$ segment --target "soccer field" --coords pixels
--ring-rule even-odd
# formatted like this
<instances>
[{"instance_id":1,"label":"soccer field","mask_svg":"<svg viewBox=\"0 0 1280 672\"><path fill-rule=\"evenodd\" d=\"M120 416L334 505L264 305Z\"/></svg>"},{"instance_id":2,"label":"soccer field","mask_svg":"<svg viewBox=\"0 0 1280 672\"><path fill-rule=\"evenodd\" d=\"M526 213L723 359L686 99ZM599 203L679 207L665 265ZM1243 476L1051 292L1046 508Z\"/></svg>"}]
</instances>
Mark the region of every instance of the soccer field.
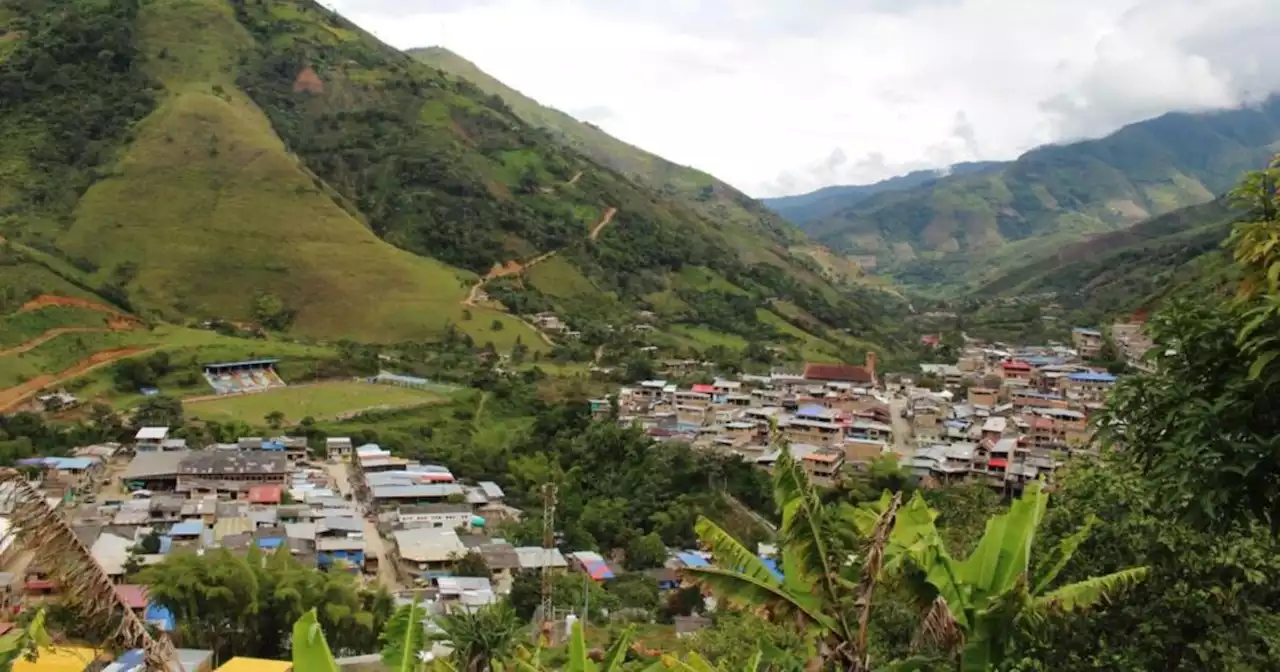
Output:
<instances>
[{"instance_id":1,"label":"soccer field","mask_svg":"<svg viewBox=\"0 0 1280 672\"><path fill-rule=\"evenodd\" d=\"M323 383L301 386L281 388L264 392L232 397L207 399L184 403L186 414L192 418L222 422L239 421L252 425L264 424L267 414L278 411L284 414L286 424L295 424L305 417L310 416L317 420L332 419L340 415L375 409L412 407L444 401L445 397L437 393L408 388L351 381Z\"/></svg>"}]
</instances>

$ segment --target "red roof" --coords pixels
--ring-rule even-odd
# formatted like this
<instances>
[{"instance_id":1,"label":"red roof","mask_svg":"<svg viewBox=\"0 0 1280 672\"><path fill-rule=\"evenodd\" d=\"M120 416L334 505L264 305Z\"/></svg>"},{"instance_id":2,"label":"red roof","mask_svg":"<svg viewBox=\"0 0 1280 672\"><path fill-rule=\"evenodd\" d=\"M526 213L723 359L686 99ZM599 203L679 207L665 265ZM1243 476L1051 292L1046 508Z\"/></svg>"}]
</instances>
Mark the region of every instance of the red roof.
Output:
<instances>
[{"instance_id":1,"label":"red roof","mask_svg":"<svg viewBox=\"0 0 1280 672\"><path fill-rule=\"evenodd\" d=\"M256 485L250 487L248 493L248 498L251 503L268 504L279 504L282 500L283 486L279 485Z\"/></svg>"},{"instance_id":2,"label":"red roof","mask_svg":"<svg viewBox=\"0 0 1280 672\"><path fill-rule=\"evenodd\" d=\"M25 582L25 590L47 590L56 589L57 585L54 581L47 579L32 579Z\"/></svg>"},{"instance_id":3,"label":"red roof","mask_svg":"<svg viewBox=\"0 0 1280 672\"><path fill-rule=\"evenodd\" d=\"M875 380L873 375L866 367L841 364L819 364L807 363L804 368L803 377L807 380L841 382L871 383Z\"/></svg>"},{"instance_id":4,"label":"red roof","mask_svg":"<svg viewBox=\"0 0 1280 672\"><path fill-rule=\"evenodd\" d=\"M988 464L990 467L994 467L1007 468L1008 464L1007 459L1001 458L993 458L989 460Z\"/></svg>"},{"instance_id":5,"label":"red roof","mask_svg":"<svg viewBox=\"0 0 1280 672\"><path fill-rule=\"evenodd\" d=\"M149 601L148 590L147 586L128 584L114 586L117 594L129 609L143 609L147 608Z\"/></svg>"},{"instance_id":6,"label":"red roof","mask_svg":"<svg viewBox=\"0 0 1280 672\"><path fill-rule=\"evenodd\" d=\"M1051 419L1044 417L1036 417L1032 423L1032 427L1038 429L1051 429L1053 426L1053 422Z\"/></svg>"},{"instance_id":7,"label":"red roof","mask_svg":"<svg viewBox=\"0 0 1280 672\"><path fill-rule=\"evenodd\" d=\"M920 340L922 343L930 345L937 345L939 342L939 337L935 335L929 336L922 336Z\"/></svg>"},{"instance_id":8,"label":"red roof","mask_svg":"<svg viewBox=\"0 0 1280 672\"><path fill-rule=\"evenodd\" d=\"M693 392L702 393L713 393L715 390L715 386L708 384L696 384L691 387Z\"/></svg>"},{"instance_id":9,"label":"red roof","mask_svg":"<svg viewBox=\"0 0 1280 672\"><path fill-rule=\"evenodd\" d=\"M1031 367L1028 363L1019 361L1011 361L1009 362L1003 362L1002 365L1003 369L1026 371L1030 371Z\"/></svg>"}]
</instances>

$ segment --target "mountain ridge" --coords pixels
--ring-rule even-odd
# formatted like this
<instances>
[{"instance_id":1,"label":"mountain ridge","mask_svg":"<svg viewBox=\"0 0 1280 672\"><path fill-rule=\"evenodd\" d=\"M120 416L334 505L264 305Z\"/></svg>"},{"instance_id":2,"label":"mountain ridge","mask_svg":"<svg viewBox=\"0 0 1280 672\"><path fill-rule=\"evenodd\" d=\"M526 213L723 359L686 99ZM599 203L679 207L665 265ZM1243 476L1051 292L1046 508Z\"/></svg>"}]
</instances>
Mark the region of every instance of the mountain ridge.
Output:
<instances>
[{"instance_id":1,"label":"mountain ridge","mask_svg":"<svg viewBox=\"0 0 1280 672\"><path fill-rule=\"evenodd\" d=\"M883 191L840 207L824 217L804 222L801 227L816 239L844 252L875 256L898 280L915 285L977 286L1030 256L1040 256L1044 250L1136 224L1150 217L1210 200L1231 187L1242 172L1261 166L1280 145L1280 95L1257 105L1203 114L1171 113L1126 126L1103 138L1038 148L992 170L946 177L902 190Z\"/></svg>"}]
</instances>

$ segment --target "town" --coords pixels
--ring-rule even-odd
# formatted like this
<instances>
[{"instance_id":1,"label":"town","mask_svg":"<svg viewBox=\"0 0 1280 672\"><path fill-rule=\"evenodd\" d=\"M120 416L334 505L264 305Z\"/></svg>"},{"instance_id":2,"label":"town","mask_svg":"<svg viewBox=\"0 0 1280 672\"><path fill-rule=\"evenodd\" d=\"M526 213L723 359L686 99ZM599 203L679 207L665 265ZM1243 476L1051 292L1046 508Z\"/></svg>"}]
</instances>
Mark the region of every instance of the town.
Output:
<instances>
[{"instance_id":1,"label":"town","mask_svg":"<svg viewBox=\"0 0 1280 672\"><path fill-rule=\"evenodd\" d=\"M308 567L351 573L383 586L403 600L426 597L433 613L476 609L507 596L518 573L582 573L585 580L604 582L623 572L618 560L588 549L514 545L488 532L503 521L518 521L525 513L505 503L503 490L495 481L461 482L446 465L417 463L372 443L358 445L349 437L326 437L323 458L313 456L304 437L241 437L235 442L193 448L163 425L138 428L131 444L83 445L70 457L29 458L19 462L50 505L59 509L78 540L115 585L121 599L145 621L165 631L175 628L173 616L149 600L146 587L129 583L130 574L173 555L222 548L237 552L284 550ZM682 385L674 381L708 376L702 363L686 359L660 362L665 379L637 381L589 404L598 421L640 426L653 440L684 442L699 450L734 455L767 471L786 449L815 485L830 486L879 460L892 460L926 487L972 479L1012 496L1033 481L1052 482L1055 470L1074 454L1093 453L1091 415L1102 405L1118 377L1094 364L1106 344L1102 331L1076 327L1070 344L1016 346L967 340L952 363L921 364L919 373L879 373L874 351L859 365L810 363L793 372L712 377L711 382ZM0 553L0 593L6 606L38 604L60 592L47 570L6 537ZM269 360L207 365L207 382L221 396L250 393L284 386ZM661 588L678 587L677 570L710 562L706 549L669 549L664 567L648 572ZM1114 348L1135 366L1150 346L1138 323L1120 323L1109 329ZM456 576L457 562L472 553L483 559L484 576ZM384 373L375 382L407 386L425 385L427 381ZM679 626L688 631L707 622L687 617ZM922 347L937 348L938 337L923 337ZM773 547L761 543L760 556L769 559Z\"/></svg>"}]
</instances>

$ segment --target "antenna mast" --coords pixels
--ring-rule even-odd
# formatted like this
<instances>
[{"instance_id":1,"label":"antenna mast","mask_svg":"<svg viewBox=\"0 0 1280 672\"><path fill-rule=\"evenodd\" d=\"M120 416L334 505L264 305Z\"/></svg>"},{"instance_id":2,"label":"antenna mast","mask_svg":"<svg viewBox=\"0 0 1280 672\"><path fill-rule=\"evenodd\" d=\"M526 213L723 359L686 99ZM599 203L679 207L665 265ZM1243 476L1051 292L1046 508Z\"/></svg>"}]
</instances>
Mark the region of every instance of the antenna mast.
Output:
<instances>
[{"instance_id":1,"label":"antenna mast","mask_svg":"<svg viewBox=\"0 0 1280 672\"><path fill-rule=\"evenodd\" d=\"M543 485L543 531L542 546L544 550L544 559L541 571L541 632L546 642L550 643L554 619L554 611L552 561L555 544L554 522L557 493L557 486L553 483L548 483Z\"/></svg>"}]
</instances>

